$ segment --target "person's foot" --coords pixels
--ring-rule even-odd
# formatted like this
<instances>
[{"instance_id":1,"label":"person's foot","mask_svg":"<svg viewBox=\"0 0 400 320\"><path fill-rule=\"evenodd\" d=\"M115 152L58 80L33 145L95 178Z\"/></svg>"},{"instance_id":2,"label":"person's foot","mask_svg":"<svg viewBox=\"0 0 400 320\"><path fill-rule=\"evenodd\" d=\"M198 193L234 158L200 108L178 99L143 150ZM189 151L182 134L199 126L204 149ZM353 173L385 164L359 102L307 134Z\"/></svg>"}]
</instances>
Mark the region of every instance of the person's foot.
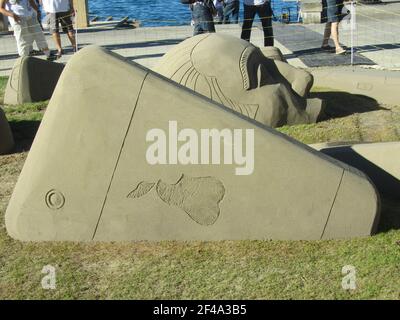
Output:
<instances>
[{"instance_id":1,"label":"person's foot","mask_svg":"<svg viewBox=\"0 0 400 320\"><path fill-rule=\"evenodd\" d=\"M346 54L346 49L345 49L341 47L339 49L338 47L335 51L336 55L342 55Z\"/></svg>"},{"instance_id":2,"label":"person's foot","mask_svg":"<svg viewBox=\"0 0 400 320\"><path fill-rule=\"evenodd\" d=\"M63 50L58 50L56 54L56 58L57 60L61 58L63 54Z\"/></svg>"},{"instance_id":3,"label":"person's foot","mask_svg":"<svg viewBox=\"0 0 400 320\"><path fill-rule=\"evenodd\" d=\"M47 55L47 61L55 61L57 58L56 54L55 56L54 53L50 53L48 57Z\"/></svg>"},{"instance_id":4,"label":"person's foot","mask_svg":"<svg viewBox=\"0 0 400 320\"><path fill-rule=\"evenodd\" d=\"M38 56L43 54L42 51L35 50L31 50L29 54L29 56Z\"/></svg>"},{"instance_id":5,"label":"person's foot","mask_svg":"<svg viewBox=\"0 0 400 320\"><path fill-rule=\"evenodd\" d=\"M321 45L321 50L328 52L332 52L336 49L328 45L323 45L322 47Z\"/></svg>"}]
</instances>

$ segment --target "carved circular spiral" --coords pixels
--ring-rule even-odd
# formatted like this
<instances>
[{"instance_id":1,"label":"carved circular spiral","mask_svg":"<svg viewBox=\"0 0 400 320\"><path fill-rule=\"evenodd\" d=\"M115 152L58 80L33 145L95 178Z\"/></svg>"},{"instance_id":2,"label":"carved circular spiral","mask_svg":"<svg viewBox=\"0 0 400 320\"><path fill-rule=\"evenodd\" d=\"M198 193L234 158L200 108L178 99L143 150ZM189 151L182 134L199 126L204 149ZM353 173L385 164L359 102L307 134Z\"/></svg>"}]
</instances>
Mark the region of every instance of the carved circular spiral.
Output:
<instances>
[{"instance_id":1,"label":"carved circular spiral","mask_svg":"<svg viewBox=\"0 0 400 320\"><path fill-rule=\"evenodd\" d=\"M63 194L60 191L52 189L47 193L45 198L46 204L50 209L56 210L60 209L64 206L65 202L65 198Z\"/></svg>"}]
</instances>

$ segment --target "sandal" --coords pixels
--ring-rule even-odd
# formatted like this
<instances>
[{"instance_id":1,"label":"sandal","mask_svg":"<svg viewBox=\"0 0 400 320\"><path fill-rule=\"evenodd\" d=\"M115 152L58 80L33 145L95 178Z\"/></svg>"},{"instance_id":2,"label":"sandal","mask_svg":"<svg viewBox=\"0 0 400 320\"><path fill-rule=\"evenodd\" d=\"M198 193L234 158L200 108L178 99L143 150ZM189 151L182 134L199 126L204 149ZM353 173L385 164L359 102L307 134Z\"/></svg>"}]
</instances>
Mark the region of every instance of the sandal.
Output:
<instances>
[{"instance_id":1,"label":"sandal","mask_svg":"<svg viewBox=\"0 0 400 320\"><path fill-rule=\"evenodd\" d=\"M57 56L52 53L50 53L50 55L45 59L48 61L53 61L57 60Z\"/></svg>"},{"instance_id":2,"label":"sandal","mask_svg":"<svg viewBox=\"0 0 400 320\"><path fill-rule=\"evenodd\" d=\"M63 53L62 49L61 51L57 51L56 58L57 60L61 58L63 54Z\"/></svg>"},{"instance_id":3,"label":"sandal","mask_svg":"<svg viewBox=\"0 0 400 320\"><path fill-rule=\"evenodd\" d=\"M335 49L335 48L328 45L323 45L322 47L321 45L321 50L329 52L333 52Z\"/></svg>"},{"instance_id":4,"label":"sandal","mask_svg":"<svg viewBox=\"0 0 400 320\"><path fill-rule=\"evenodd\" d=\"M29 56L38 56L43 54L42 51L35 50L31 50L33 51L30 51Z\"/></svg>"},{"instance_id":5,"label":"sandal","mask_svg":"<svg viewBox=\"0 0 400 320\"><path fill-rule=\"evenodd\" d=\"M346 54L347 50L346 52L346 49L342 48L340 49L335 51L336 55L342 55Z\"/></svg>"}]
</instances>

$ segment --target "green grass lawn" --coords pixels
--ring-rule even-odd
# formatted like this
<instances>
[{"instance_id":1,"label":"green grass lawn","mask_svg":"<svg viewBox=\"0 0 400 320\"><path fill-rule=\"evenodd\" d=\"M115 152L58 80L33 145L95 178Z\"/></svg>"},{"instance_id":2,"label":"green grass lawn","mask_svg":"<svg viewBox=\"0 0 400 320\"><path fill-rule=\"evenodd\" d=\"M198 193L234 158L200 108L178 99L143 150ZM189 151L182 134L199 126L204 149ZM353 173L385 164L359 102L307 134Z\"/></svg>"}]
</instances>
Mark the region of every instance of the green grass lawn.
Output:
<instances>
[{"instance_id":1,"label":"green grass lawn","mask_svg":"<svg viewBox=\"0 0 400 320\"><path fill-rule=\"evenodd\" d=\"M213 242L172 242L82 243L23 243L12 239L7 235L4 223L4 214L12 191L27 155L28 149L47 104L40 103L4 108L17 141L17 151L10 155L0 156L0 299L32 299L36 298L57 299L125 298L142 299L281 299L303 299L307 298L334 299L400 299L400 234L398 221L400 207L397 202L387 200L383 201L383 214L378 234L369 238L334 241L235 241ZM333 141L399 141L400 107L378 106L364 97L346 95L319 88L313 94L328 99L329 114L337 118L310 125L288 126L278 130L306 143ZM42 267L49 264L56 267L56 290L45 290L41 288ZM356 289L351 291L342 290L342 268L345 264L356 267ZM0 77L0 102L3 95L6 79ZM356 114L347 114L350 108Z\"/></svg>"}]
</instances>

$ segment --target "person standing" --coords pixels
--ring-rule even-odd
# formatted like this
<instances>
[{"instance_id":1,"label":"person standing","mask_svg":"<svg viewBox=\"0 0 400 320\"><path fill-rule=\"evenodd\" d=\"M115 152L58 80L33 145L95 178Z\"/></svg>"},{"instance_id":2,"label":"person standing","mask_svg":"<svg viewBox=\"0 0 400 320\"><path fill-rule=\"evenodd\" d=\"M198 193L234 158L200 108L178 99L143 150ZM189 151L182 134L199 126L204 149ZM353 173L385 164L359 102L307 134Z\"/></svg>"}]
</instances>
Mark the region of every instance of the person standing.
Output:
<instances>
[{"instance_id":1,"label":"person standing","mask_svg":"<svg viewBox=\"0 0 400 320\"><path fill-rule=\"evenodd\" d=\"M326 22L323 41L322 44L321 49L327 51L335 51L336 54L345 54L346 50L340 45L339 38L339 22L343 19L344 15L342 14L343 6L344 8L343 0L323 0L322 3L323 5L322 22ZM331 36L335 44L335 48L330 47L328 43Z\"/></svg>"},{"instance_id":2,"label":"person standing","mask_svg":"<svg viewBox=\"0 0 400 320\"><path fill-rule=\"evenodd\" d=\"M35 0L36 5L38 9L37 12L37 18L38 22L40 25L42 30L43 30L42 21L41 4L41 0Z\"/></svg>"},{"instance_id":3,"label":"person standing","mask_svg":"<svg viewBox=\"0 0 400 320\"><path fill-rule=\"evenodd\" d=\"M190 5L192 12L192 17L194 24L194 36L199 34L206 33L210 33L215 32L215 27L214 23L213 16L217 15L217 11L212 0L198 0Z\"/></svg>"},{"instance_id":4,"label":"person standing","mask_svg":"<svg viewBox=\"0 0 400 320\"><path fill-rule=\"evenodd\" d=\"M247 41L250 41L252 25L256 14L259 16L262 24L264 36L264 46L273 46L274 44L273 32L272 23L272 14L273 16L270 0L244 0L244 19L243 23L242 28L241 38Z\"/></svg>"},{"instance_id":5,"label":"person standing","mask_svg":"<svg viewBox=\"0 0 400 320\"><path fill-rule=\"evenodd\" d=\"M230 22L230 16L232 19L232 23L237 24L239 20L240 1L238 0L224 0L225 6L224 5L223 16L223 23L225 24L229 24Z\"/></svg>"},{"instance_id":6,"label":"person standing","mask_svg":"<svg viewBox=\"0 0 400 320\"><path fill-rule=\"evenodd\" d=\"M37 11L38 9L34 0L0 0L0 13L8 17L13 30L17 45L19 56L24 57L29 55L35 40L39 50L45 54L48 60L53 60L56 58L51 53L49 49L43 32L37 20Z\"/></svg>"},{"instance_id":7,"label":"person standing","mask_svg":"<svg viewBox=\"0 0 400 320\"><path fill-rule=\"evenodd\" d=\"M72 17L75 13L72 0L42 0L43 8L47 14L49 18L49 28L55 42L57 50L57 59L61 58L63 54L63 50L62 48L59 27L61 24L62 29L68 36L70 42L73 48L74 52L76 51L76 42L74 30L72 22Z\"/></svg>"},{"instance_id":8,"label":"person standing","mask_svg":"<svg viewBox=\"0 0 400 320\"><path fill-rule=\"evenodd\" d=\"M41 4L40 1L42 0L34 0L38 9L37 12L37 20L43 32L43 29L44 31L42 24ZM30 48L30 56L37 56L41 54L41 51L35 50L33 48L33 42L32 45Z\"/></svg>"},{"instance_id":9,"label":"person standing","mask_svg":"<svg viewBox=\"0 0 400 320\"><path fill-rule=\"evenodd\" d=\"M37 7L38 8L37 13L37 20L42 30L44 30L42 24L41 6L41 0L34 0ZM37 56L41 54L43 52L33 49L33 42L32 45L30 48L30 56Z\"/></svg>"},{"instance_id":10,"label":"person standing","mask_svg":"<svg viewBox=\"0 0 400 320\"><path fill-rule=\"evenodd\" d=\"M224 0L214 0L214 5L215 7L217 12L216 21L217 24L221 24L223 20L224 13Z\"/></svg>"}]
</instances>

